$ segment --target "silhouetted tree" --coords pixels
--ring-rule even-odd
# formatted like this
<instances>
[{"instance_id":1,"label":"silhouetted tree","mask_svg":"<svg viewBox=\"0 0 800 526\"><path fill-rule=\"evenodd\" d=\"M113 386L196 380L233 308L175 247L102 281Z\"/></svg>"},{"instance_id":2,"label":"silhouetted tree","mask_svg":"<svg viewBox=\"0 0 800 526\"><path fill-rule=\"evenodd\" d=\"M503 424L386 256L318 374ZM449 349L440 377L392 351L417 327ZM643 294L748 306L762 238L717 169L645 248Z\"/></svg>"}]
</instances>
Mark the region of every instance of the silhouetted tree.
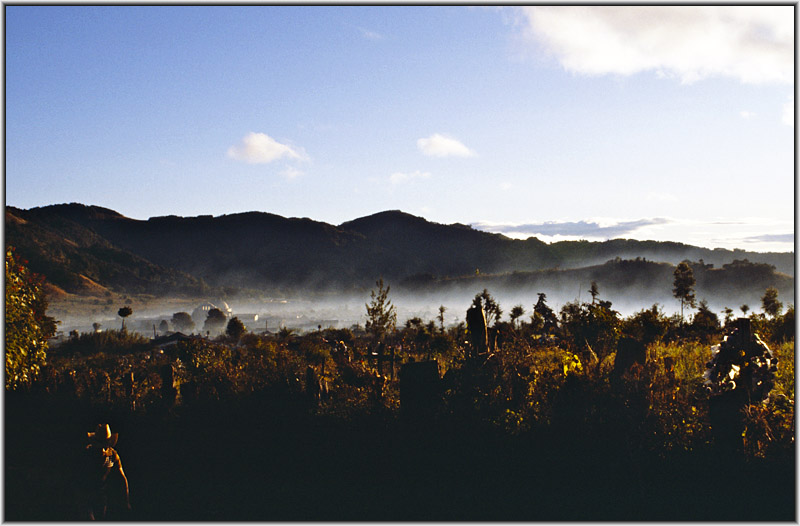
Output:
<instances>
[{"instance_id":1,"label":"silhouetted tree","mask_svg":"<svg viewBox=\"0 0 800 526\"><path fill-rule=\"evenodd\" d=\"M720 323L717 315L709 309L707 302L702 299L699 304L697 313L695 313L690 326L691 332L702 341L707 342L720 330Z\"/></svg>"},{"instance_id":2,"label":"silhouetted tree","mask_svg":"<svg viewBox=\"0 0 800 526\"><path fill-rule=\"evenodd\" d=\"M793 341L795 338L795 312L794 305L790 304L787 308L786 313L775 318L776 326L772 336L778 341Z\"/></svg>"},{"instance_id":3,"label":"silhouetted tree","mask_svg":"<svg viewBox=\"0 0 800 526\"><path fill-rule=\"evenodd\" d=\"M133 311L132 310L129 306L124 306L118 310L118 314L122 319L122 325L121 330L125 331L125 318L126 318L131 315Z\"/></svg>"},{"instance_id":4,"label":"silhouetted tree","mask_svg":"<svg viewBox=\"0 0 800 526\"><path fill-rule=\"evenodd\" d=\"M724 318L723 322L725 326L728 326L734 320L733 315L733 311L734 310L729 307L725 307L723 310Z\"/></svg>"},{"instance_id":5,"label":"silhouetted tree","mask_svg":"<svg viewBox=\"0 0 800 526\"><path fill-rule=\"evenodd\" d=\"M218 308L211 308L208 312L204 325L203 330L214 333L220 332L225 325L227 318L225 314Z\"/></svg>"},{"instance_id":6,"label":"silhouetted tree","mask_svg":"<svg viewBox=\"0 0 800 526\"><path fill-rule=\"evenodd\" d=\"M403 341L412 344L414 351L418 354L429 353L435 330L435 325L432 321L427 325L423 323L422 319L418 317L412 317L406 321L403 333Z\"/></svg>"},{"instance_id":7,"label":"silhouetted tree","mask_svg":"<svg viewBox=\"0 0 800 526\"><path fill-rule=\"evenodd\" d=\"M190 314L186 312L178 312L173 314L171 322L174 328L179 332L188 333L194 330L195 324Z\"/></svg>"},{"instance_id":8,"label":"silhouetted tree","mask_svg":"<svg viewBox=\"0 0 800 526\"><path fill-rule=\"evenodd\" d=\"M439 313L437 319L439 320L441 333L442 332L443 334L445 329L444 326L444 314L446 310L446 308L442 305L441 304L438 310Z\"/></svg>"},{"instance_id":9,"label":"silhouetted tree","mask_svg":"<svg viewBox=\"0 0 800 526\"><path fill-rule=\"evenodd\" d=\"M491 323L497 324L502 316L502 310L499 305L487 289L485 289L476 295L473 300L473 305L483 309L486 320L487 326Z\"/></svg>"},{"instance_id":10,"label":"silhouetted tree","mask_svg":"<svg viewBox=\"0 0 800 526\"><path fill-rule=\"evenodd\" d=\"M512 326L514 326L517 319L524 315L525 311L524 307L520 304L513 307L511 310L509 315Z\"/></svg>"},{"instance_id":11,"label":"silhouetted tree","mask_svg":"<svg viewBox=\"0 0 800 526\"><path fill-rule=\"evenodd\" d=\"M695 304L694 286L696 283L692 269L687 260L678 264L674 272L673 295L681 302L681 319L683 322L684 316L684 304L694 308Z\"/></svg>"},{"instance_id":12,"label":"silhouetted tree","mask_svg":"<svg viewBox=\"0 0 800 526\"><path fill-rule=\"evenodd\" d=\"M750 310L750 309L749 305L745 304L744 304L740 306L740 310L741 310L744 316L746 316L748 311Z\"/></svg>"},{"instance_id":13,"label":"silhouetted tree","mask_svg":"<svg viewBox=\"0 0 800 526\"><path fill-rule=\"evenodd\" d=\"M548 333L557 328L557 319L554 312L546 303L546 293L538 293L538 302L533 306L534 314L531 321L535 324L534 318L538 315L541 319L542 330L546 333Z\"/></svg>"},{"instance_id":14,"label":"silhouetted tree","mask_svg":"<svg viewBox=\"0 0 800 526\"><path fill-rule=\"evenodd\" d=\"M778 290L774 287L770 287L766 289L764 296L761 298L763 311L773 319L781 313L783 305L778 299Z\"/></svg>"},{"instance_id":15,"label":"silhouetted tree","mask_svg":"<svg viewBox=\"0 0 800 526\"><path fill-rule=\"evenodd\" d=\"M597 298L599 294L599 290L596 282L592 280L591 285L589 292L592 298L592 303L595 303L596 299Z\"/></svg>"},{"instance_id":16,"label":"silhouetted tree","mask_svg":"<svg viewBox=\"0 0 800 526\"><path fill-rule=\"evenodd\" d=\"M367 313L366 330L371 333L379 340L388 333L395 330L397 319L397 315L395 307L388 298L390 288L387 284L384 288L384 283L381 277L376 283L378 290L371 291L371 301L366 306Z\"/></svg>"},{"instance_id":17,"label":"silhouetted tree","mask_svg":"<svg viewBox=\"0 0 800 526\"><path fill-rule=\"evenodd\" d=\"M226 329L226 334L229 338L235 342L238 342L242 335L246 332L246 328L242 321L237 317L232 317L228 322Z\"/></svg>"},{"instance_id":18,"label":"silhouetted tree","mask_svg":"<svg viewBox=\"0 0 800 526\"><path fill-rule=\"evenodd\" d=\"M169 331L169 323L165 320L161 320L158 329L161 333L165 333Z\"/></svg>"},{"instance_id":19,"label":"silhouetted tree","mask_svg":"<svg viewBox=\"0 0 800 526\"><path fill-rule=\"evenodd\" d=\"M277 336L278 340L285 343L292 339L295 335L295 330L284 326L279 329Z\"/></svg>"}]
</instances>

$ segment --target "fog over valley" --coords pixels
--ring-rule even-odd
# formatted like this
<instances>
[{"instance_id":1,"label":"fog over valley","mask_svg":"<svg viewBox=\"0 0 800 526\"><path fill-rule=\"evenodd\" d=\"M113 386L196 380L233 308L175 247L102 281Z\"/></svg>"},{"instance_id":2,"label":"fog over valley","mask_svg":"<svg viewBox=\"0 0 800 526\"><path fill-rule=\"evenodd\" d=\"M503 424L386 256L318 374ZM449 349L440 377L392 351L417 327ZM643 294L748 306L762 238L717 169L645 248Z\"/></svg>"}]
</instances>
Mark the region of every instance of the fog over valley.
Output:
<instances>
[{"instance_id":1,"label":"fog over valley","mask_svg":"<svg viewBox=\"0 0 800 526\"><path fill-rule=\"evenodd\" d=\"M327 328L350 328L356 324L363 328L366 320L366 305L370 300L370 291L378 288L374 286L358 292L339 293L308 290L276 298L244 296L160 299L149 297L129 302L134 312L126 322L127 328L150 336L164 333L158 328L163 320L169 322L176 312L192 313L204 303L209 303L240 319L251 332L276 332L282 328L294 329L298 334ZM521 321L528 321L540 293L546 294L547 303L557 314L564 305L571 302L590 302L590 274L573 281L574 273L565 273L515 285L508 276L496 276L483 279L474 278L430 283L424 287L385 282L390 288L389 298L397 309L398 326L417 316L425 323L437 320L440 305L445 307L445 327L462 323L475 295L487 288L503 310L502 320L507 321L512 307L520 305L526 310ZM603 280L595 281L599 290L599 299L609 301L622 318L657 304L666 315L680 314L680 303L672 294L672 283L670 274L665 279L640 283L614 284L613 288L604 286ZM122 302L113 303L104 308L91 304L98 300L84 301L79 315L74 314L74 303L55 300L50 312L63 322L58 329L67 334L71 330L90 331L94 322L100 323L103 329L119 328L122 320L115 314ZM718 293L708 289L697 288L697 301L706 300L710 309L723 318L722 310L728 307L741 316L740 306L748 305L752 311L759 311L765 288L732 289ZM792 292L793 278L779 274L771 283L780 285L781 299L786 305L794 303ZM204 319L195 317L195 332L201 333ZM687 309L686 314L691 315L693 309ZM667 272L673 267L665 265ZM170 323L169 330L176 330Z\"/></svg>"},{"instance_id":2,"label":"fog over valley","mask_svg":"<svg viewBox=\"0 0 800 526\"><path fill-rule=\"evenodd\" d=\"M126 303L132 307L131 327L152 335L152 327L176 312L190 312L204 302L223 302L252 330L276 330L282 326L300 331L331 326L342 328L365 323L365 305L379 278L391 288L390 299L398 307L398 324L416 316L427 322L437 317L439 306L446 307L446 324L462 322L473 297L487 288L507 315L514 306L521 305L529 315L541 292L556 312L566 303L587 301L592 282L597 284L600 299L612 302L612 307L623 317L658 303L667 315L677 312L681 305L672 294L675 265L688 260L694 273L697 302L704 300L715 313L747 305L754 310L767 287L776 287L786 305L793 304L794 253L764 253L704 248L679 243L629 240L543 242L534 237L521 240L459 224L444 225L399 211L387 211L336 225L257 212L219 216L178 217L170 216L135 221L109 209L73 203L26 210L6 207L6 241L48 281L52 311L67 332L100 323L107 328L117 325L116 309Z\"/></svg>"}]
</instances>

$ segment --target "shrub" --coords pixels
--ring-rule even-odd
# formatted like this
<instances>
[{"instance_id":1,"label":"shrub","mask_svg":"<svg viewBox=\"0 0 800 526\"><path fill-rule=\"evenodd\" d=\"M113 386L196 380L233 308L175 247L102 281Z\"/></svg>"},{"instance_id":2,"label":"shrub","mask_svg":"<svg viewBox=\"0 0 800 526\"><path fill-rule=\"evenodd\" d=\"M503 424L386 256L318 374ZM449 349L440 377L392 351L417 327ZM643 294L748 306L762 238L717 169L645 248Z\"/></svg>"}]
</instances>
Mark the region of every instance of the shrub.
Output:
<instances>
[{"instance_id":1,"label":"shrub","mask_svg":"<svg viewBox=\"0 0 800 526\"><path fill-rule=\"evenodd\" d=\"M237 317L232 317L228 322L226 329L226 335L232 342L237 343L242 336L246 331L245 324Z\"/></svg>"},{"instance_id":2,"label":"shrub","mask_svg":"<svg viewBox=\"0 0 800 526\"><path fill-rule=\"evenodd\" d=\"M666 334L669 327L669 321L659 309L658 304L654 304L650 309L644 309L626 318L621 322L620 327L622 333L638 340L647 345L652 343L661 341Z\"/></svg>"},{"instance_id":3,"label":"shrub","mask_svg":"<svg viewBox=\"0 0 800 526\"><path fill-rule=\"evenodd\" d=\"M150 340L138 333L121 330L108 330L100 332L89 332L80 334L63 342L57 349L57 354L68 355L78 354L83 355L90 355L99 353L116 354L123 354L148 350L151 346Z\"/></svg>"},{"instance_id":4,"label":"shrub","mask_svg":"<svg viewBox=\"0 0 800 526\"><path fill-rule=\"evenodd\" d=\"M707 302L702 299L698 306L698 310L693 317L689 329L690 333L701 342L708 343L713 339L719 335L721 326L717 315L709 309Z\"/></svg>"},{"instance_id":5,"label":"shrub","mask_svg":"<svg viewBox=\"0 0 800 526\"><path fill-rule=\"evenodd\" d=\"M567 303L561 310L561 328L565 339L573 350L581 352L593 351L600 360L615 350L619 334L619 322L618 313L611 309L611 302L605 301L599 301L595 303Z\"/></svg>"},{"instance_id":6,"label":"shrub","mask_svg":"<svg viewBox=\"0 0 800 526\"><path fill-rule=\"evenodd\" d=\"M23 262L19 261L12 247L7 247L5 265L5 322L6 388L11 390L30 385L37 377L41 367L46 362L48 345L46 340L55 333L56 321L46 315L47 302L42 289L43 278L31 272Z\"/></svg>"}]
</instances>

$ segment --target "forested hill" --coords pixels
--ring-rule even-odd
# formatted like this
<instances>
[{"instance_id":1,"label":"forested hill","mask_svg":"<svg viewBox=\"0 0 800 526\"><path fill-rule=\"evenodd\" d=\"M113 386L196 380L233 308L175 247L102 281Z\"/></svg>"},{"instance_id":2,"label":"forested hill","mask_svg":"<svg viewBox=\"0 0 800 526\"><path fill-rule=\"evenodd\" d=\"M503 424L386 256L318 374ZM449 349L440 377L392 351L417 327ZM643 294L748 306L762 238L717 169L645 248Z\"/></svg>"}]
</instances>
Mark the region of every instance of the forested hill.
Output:
<instances>
[{"instance_id":1,"label":"forested hill","mask_svg":"<svg viewBox=\"0 0 800 526\"><path fill-rule=\"evenodd\" d=\"M52 207L27 211L7 207L5 217L6 246L12 246L23 260L27 260L32 271L44 275L49 283L68 292L88 296L104 296L112 292L126 293L170 294L195 296L207 293L209 287L202 280L170 267L158 265L141 256L121 248L76 220L76 212L83 218L85 210L72 205L64 207ZM98 220L123 217L114 212L97 208L89 211Z\"/></svg>"},{"instance_id":2,"label":"forested hill","mask_svg":"<svg viewBox=\"0 0 800 526\"><path fill-rule=\"evenodd\" d=\"M52 283L71 292L81 292L80 284L92 283L121 292L201 293L208 286L260 288L278 287L353 290L371 286L379 276L392 282L438 281L482 274L500 274L587 267L613 260L641 258L674 265L683 260L699 261L719 267L737 260L770 265L793 279L793 253L761 253L717 249L711 250L678 243L626 240L545 243L535 238L513 240L502 235L483 232L461 224L443 225L398 211L386 211L336 226L306 218L289 218L262 212L190 217L167 216L135 221L109 209L72 203L29 209L6 207L6 243L16 247L21 257L28 260L32 269L45 275Z\"/></svg>"}]
</instances>

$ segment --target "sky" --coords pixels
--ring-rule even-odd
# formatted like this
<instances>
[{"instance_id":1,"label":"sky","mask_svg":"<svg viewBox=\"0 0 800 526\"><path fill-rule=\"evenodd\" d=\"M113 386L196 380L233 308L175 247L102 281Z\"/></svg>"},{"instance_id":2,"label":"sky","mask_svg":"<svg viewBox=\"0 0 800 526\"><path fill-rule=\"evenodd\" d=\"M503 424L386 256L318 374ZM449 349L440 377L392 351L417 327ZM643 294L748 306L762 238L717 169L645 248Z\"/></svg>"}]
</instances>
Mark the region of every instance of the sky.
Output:
<instances>
[{"instance_id":1,"label":"sky","mask_svg":"<svg viewBox=\"0 0 800 526\"><path fill-rule=\"evenodd\" d=\"M25 208L73 202L110 208L128 217L222 215L255 210L337 224L385 210L401 210L442 224L459 223L517 238L535 236L542 240L631 238L758 251L793 251L794 242L795 163L794 6L535 6L531 7L411 6L5 6L5 204Z\"/></svg>"}]
</instances>

